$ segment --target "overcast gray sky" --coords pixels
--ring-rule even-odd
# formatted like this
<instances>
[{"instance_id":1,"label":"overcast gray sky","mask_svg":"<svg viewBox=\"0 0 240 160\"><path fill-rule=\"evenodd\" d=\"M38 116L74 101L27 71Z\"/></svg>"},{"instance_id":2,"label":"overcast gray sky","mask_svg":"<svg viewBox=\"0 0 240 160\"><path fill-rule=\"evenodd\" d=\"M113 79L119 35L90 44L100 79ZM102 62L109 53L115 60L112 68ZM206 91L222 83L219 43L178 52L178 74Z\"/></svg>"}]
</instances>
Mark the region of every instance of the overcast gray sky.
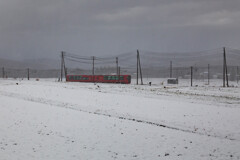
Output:
<instances>
[{"instance_id":1,"label":"overcast gray sky","mask_svg":"<svg viewBox=\"0 0 240 160\"><path fill-rule=\"evenodd\" d=\"M62 50L83 55L114 55L139 49L162 52L175 52L194 51L210 49L226 46L240 49L240 0L0 0L0 58L22 59L29 58L57 58Z\"/></svg>"}]
</instances>

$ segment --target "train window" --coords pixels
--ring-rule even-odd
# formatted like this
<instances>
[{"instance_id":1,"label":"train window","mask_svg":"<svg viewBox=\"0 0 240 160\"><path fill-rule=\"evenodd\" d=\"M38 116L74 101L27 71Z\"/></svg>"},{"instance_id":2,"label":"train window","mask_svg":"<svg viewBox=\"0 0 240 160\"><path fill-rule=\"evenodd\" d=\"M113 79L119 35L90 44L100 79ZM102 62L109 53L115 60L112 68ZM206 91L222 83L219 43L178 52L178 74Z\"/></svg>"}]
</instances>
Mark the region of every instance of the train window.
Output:
<instances>
[{"instance_id":1,"label":"train window","mask_svg":"<svg viewBox=\"0 0 240 160\"><path fill-rule=\"evenodd\" d=\"M105 76L103 77L105 81L106 80L119 80L119 79L123 80L124 79L123 76L119 76L121 77L115 75L113 76Z\"/></svg>"}]
</instances>

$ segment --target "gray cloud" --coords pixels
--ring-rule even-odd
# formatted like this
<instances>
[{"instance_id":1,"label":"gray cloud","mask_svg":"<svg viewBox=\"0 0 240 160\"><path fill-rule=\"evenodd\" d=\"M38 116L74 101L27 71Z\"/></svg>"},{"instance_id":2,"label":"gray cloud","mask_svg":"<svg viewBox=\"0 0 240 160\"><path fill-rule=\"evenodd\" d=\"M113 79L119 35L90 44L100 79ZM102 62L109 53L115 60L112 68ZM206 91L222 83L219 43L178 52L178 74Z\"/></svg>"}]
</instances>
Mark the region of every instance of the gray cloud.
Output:
<instances>
[{"instance_id":1,"label":"gray cloud","mask_svg":"<svg viewBox=\"0 0 240 160\"><path fill-rule=\"evenodd\" d=\"M162 52L199 50L227 46L238 48L238 44L240 44L240 35L239 31L240 23L240 4L239 0L170 0L123 0L119 1L105 0L43 0L39 1L35 0L12 0L10 1L0 0L0 56L6 58L45 58L43 57L57 58L60 51L65 50L81 54L89 55L112 54L117 54L137 49L137 48Z\"/></svg>"}]
</instances>

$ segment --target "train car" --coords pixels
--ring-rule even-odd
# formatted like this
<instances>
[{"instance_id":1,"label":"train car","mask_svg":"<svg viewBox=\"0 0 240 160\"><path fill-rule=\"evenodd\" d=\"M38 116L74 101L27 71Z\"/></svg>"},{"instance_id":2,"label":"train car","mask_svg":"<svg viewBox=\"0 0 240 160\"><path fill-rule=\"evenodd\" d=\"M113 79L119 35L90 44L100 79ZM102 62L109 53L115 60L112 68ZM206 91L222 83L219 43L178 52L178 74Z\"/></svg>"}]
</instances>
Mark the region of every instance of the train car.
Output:
<instances>
[{"instance_id":1,"label":"train car","mask_svg":"<svg viewBox=\"0 0 240 160\"><path fill-rule=\"evenodd\" d=\"M66 81L71 82L89 82L106 83L115 83L130 84L131 82L131 75L93 75L95 76L91 75L67 75L66 77Z\"/></svg>"}]
</instances>

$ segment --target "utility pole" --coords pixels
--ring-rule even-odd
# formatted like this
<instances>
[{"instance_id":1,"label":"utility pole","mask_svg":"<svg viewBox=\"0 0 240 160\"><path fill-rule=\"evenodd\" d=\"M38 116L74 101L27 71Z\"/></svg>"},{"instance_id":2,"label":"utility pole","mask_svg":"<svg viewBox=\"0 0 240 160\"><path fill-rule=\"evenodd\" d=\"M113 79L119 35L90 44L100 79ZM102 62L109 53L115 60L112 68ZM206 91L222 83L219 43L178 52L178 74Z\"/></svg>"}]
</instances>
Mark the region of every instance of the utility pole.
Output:
<instances>
[{"instance_id":1,"label":"utility pole","mask_svg":"<svg viewBox=\"0 0 240 160\"><path fill-rule=\"evenodd\" d=\"M120 65L118 68L118 78L119 82L121 82L120 77Z\"/></svg>"},{"instance_id":2,"label":"utility pole","mask_svg":"<svg viewBox=\"0 0 240 160\"><path fill-rule=\"evenodd\" d=\"M3 66L2 71L2 77L5 78L5 71Z\"/></svg>"},{"instance_id":3,"label":"utility pole","mask_svg":"<svg viewBox=\"0 0 240 160\"><path fill-rule=\"evenodd\" d=\"M93 55L92 60L92 75L93 83L95 81L94 74L95 74L94 71L94 65L95 57Z\"/></svg>"},{"instance_id":4,"label":"utility pole","mask_svg":"<svg viewBox=\"0 0 240 160\"><path fill-rule=\"evenodd\" d=\"M177 80L179 75L178 68L176 68Z\"/></svg>"},{"instance_id":5,"label":"utility pole","mask_svg":"<svg viewBox=\"0 0 240 160\"><path fill-rule=\"evenodd\" d=\"M223 50L224 48L224 62L225 66L224 64L225 68L225 75L227 83L227 87L229 87L228 78L227 64L226 61L226 51L224 46Z\"/></svg>"},{"instance_id":6,"label":"utility pole","mask_svg":"<svg viewBox=\"0 0 240 160\"><path fill-rule=\"evenodd\" d=\"M118 76L120 76L120 73L121 69L119 65L118 70Z\"/></svg>"},{"instance_id":7,"label":"utility pole","mask_svg":"<svg viewBox=\"0 0 240 160\"><path fill-rule=\"evenodd\" d=\"M210 64L208 64L208 86L210 83Z\"/></svg>"},{"instance_id":8,"label":"utility pole","mask_svg":"<svg viewBox=\"0 0 240 160\"><path fill-rule=\"evenodd\" d=\"M27 71L28 75L28 81L30 78L30 72L28 67Z\"/></svg>"},{"instance_id":9,"label":"utility pole","mask_svg":"<svg viewBox=\"0 0 240 160\"><path fill-rule=\"evenodd\" d=\"M193 84L193 67L191 65L191 87Z\"/></svg>"},{"instance_id":10,"label":"utility pole","mask_svg":"<svg viewBox=\"0 0 240 160\"><path fill-rule=\"evenodd\" d=\"M141 81L141 85L143 85L142 73L140 59L139 50L137 50L138 56L139 63L138 61L140 71Z\"/></svg>"},{"instance_id":11,"label":"utility pole","mask_svg":"<svg viewBox=\"0 0 240 160\"><path fill-rule=\"evenodd\" d=\"M139 64L139 53L137 49L137 80L136 78L137 82L137 86L138 84L138 72L139 68L138 70Z\"/></svg>"},{"instance_id":12,"label":"utility pole","mask_svg":"<svg viewBox=\"0 0 240 160\"><path fill-rule=\"evenodd\" d=\"M119 72L118 61L118 57L116 57L116 71L117 79L119 79L115 82L120 82L120 80L119 77L120 79Z\"/></svg>"},{"instance_id":13,"label":"utility pole","mask_svg":"<svg viewBox=\"0 0 240 160\"><path fill-rule=\"evenodd\" d=\"M62 82L63 72L63 62L64 52L62 50L61 55L61 75L60 79Z\"/></svg>"},{"instance_id":14,"label":"utility pole","mask_svg":"<svg viewBox=\"0 0 240 160\"><path fill-rule=\"evenodd\" d=\"M64 57L65 53L63 50L61 53L61 75L60 79L62 82L63 76L63 71L66 79L67 73L65 65Z\"/></svg>"},{"instance_id":15,"label":"utility pole","mask_svg":"<svg viewBox=\"0 0 240 160\"><path fill-rule=\"evenodd\" d=\"M237 84L239 80L239 67L237 65L237 75L236 73L237 77Z\"/></svg>"},{"instance_id":16,"label":"utility pole","mask_svg":"<svg viewBox=\"0 0 240 160\"><path fill-rule=\"evenodd\" d=\"M225 87L225 78L226 80L225 76L226 75L225 72L226 74L225 70L226 72L225 67L226 69L225 59L226 55L225 54L225 47L223 47L223 87Z\"/></svg>"},{"instance_id":17,"label":"utility pole","mask_svg":"<svg viewBox=\"0 0 240 160\"><path fill-rule=\"evenodd\" d=\"M172 61L170 61L170 78L172 78Z\"/></svg>"},{"instance_id":18,"label":"utility pole","mask_svg":"<svg viewBox=\"0 0 240 160\"><path fill-rule=\"evenodd\" d=\"M65 64L64 62L65 74L65 79L67 76L67 67L66 69Z\"/></svg>"},{"instance_id":19,"label":"utility pole","mask_svg":"<svg viewBox=\"0 0 240 160\"><path fill-rule=\"evenodd\" d=\"M118 73L118 57L116 57L116 75L120 75Z\"/></svg>"},{"instance_id":20,"label":"utility pole","mask_svg":"<svg viewBox=\"0 0 240 160\"><path fill-rule=\"evenodd\" d=\"M66 53L63 53L63 66L65 78L66 80L67 74L67 70L65 65L64 54Z\"/></svg>"}]
</instances>

